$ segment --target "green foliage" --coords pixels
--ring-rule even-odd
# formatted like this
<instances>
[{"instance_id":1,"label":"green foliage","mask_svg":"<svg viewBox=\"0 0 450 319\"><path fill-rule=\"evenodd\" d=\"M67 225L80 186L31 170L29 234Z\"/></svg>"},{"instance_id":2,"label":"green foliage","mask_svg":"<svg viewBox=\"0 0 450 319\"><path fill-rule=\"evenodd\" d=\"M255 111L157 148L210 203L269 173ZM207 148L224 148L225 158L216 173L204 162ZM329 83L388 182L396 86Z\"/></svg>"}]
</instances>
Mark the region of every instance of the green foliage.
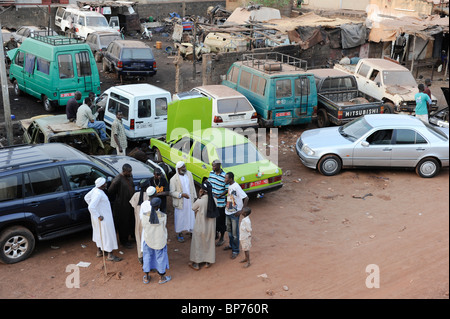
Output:
<instances>
[{"instance_id":1,"label":"green foliage","mask_svg":"<svg viewBox=\"0 0 450 319\"><path fill-rule=\"evenodd\" d=\"M254 2L260 4L266 7L270 7L279 9L288 6L291 2L292 4L292 0L261 0Z\"/></svg>"}]
</instances>

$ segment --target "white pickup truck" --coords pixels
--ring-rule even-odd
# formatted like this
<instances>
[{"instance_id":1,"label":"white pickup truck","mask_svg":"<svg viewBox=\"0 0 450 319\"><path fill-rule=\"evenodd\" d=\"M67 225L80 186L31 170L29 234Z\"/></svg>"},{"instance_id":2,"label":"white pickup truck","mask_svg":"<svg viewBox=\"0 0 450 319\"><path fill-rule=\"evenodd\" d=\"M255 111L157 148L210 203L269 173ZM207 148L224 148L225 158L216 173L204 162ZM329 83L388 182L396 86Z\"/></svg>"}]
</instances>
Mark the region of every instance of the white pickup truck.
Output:
<instances>
[{"instance_id":1,"label":"white pickup truck","mask_svg":"<svg viewBox=\"0 0 450 319\"><path fill-rule=\"evenodd\" d=\"M333 68L353 74L357 80L358 86L360 91L384 102L384 113L399 113L414 114L416 105L414 96L418 91L418 85L410 71L402 65L385 59L366 58L361 60L355 65L346 65L336 64ZM431 110L434 111L438 109L436 96L431 95L432 103Z\"/></svg>"}]
</instances>

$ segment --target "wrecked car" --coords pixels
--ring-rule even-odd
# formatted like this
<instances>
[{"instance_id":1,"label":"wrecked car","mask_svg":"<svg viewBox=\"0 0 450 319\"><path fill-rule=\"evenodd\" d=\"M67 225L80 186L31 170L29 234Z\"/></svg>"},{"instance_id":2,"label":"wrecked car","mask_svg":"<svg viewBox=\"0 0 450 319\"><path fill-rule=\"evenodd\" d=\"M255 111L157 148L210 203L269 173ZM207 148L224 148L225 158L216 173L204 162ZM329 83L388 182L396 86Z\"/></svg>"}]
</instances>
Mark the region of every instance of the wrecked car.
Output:
<instances>
[{"instance_id":1,"label":"wrecked car","mask_svg":"<svg viewBox=\"0 0 450 319\"><path fill-rule=\"evenodd\" d=\"M414 96L418 91L418 84L409 70L400 64L384 59L366 58L361 60L355 65L348 65L336 64L333 68L354 74L357 80L359 89L364 93L381 100L385 103L384 108L384 113L399 113L414 114L416 104ZM437 110L437 101L436 97L432 95L432 103L431 107L432 111Z\"/></svg>"}]
</instances>

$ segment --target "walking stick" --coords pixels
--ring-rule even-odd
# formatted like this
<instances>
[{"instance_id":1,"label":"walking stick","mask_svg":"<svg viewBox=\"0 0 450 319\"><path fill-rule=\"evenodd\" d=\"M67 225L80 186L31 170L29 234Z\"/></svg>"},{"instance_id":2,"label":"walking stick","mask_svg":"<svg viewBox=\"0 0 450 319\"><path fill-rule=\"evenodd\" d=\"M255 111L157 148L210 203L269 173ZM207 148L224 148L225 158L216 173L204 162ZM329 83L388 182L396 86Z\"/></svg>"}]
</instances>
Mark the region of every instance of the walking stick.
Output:
<instances>
[{"instance_id":1,"label":"walking stick","mask_svg":"<svg viewBox=\"0 0 450 319\"><path fill-rule=\"evenodd\" d=\"M101 242L102 250L103 262L104 266L105 276L107 276L106 262L105 259L104 248L102 234L101 227L102 229L101 225L101 221L99 218L99 224L100 232Z\"/></svg>"}]
</instances>

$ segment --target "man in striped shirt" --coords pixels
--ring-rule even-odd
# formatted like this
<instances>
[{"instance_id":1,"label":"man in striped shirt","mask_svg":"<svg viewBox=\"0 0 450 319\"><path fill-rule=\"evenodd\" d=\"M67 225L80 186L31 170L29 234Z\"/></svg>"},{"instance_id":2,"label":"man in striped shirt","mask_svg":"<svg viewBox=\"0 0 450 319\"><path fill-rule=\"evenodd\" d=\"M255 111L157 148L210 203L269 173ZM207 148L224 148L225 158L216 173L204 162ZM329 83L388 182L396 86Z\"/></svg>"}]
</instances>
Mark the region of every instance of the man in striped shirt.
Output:
<instances>
[{"instance_id":1,"label":"man in striped shirt","mask_svg":"<svg viewBox=\"0 0 450 319\"><path fill-rule=\"evenodd\" d=\"M226 230L225 217L226 195L229 186L225 182L225 173L222 169L220 160L215 160L212 164L213 171L211 171L208 179L212 186L212 192L218 209L220 213L216 220L216 231L220 236L219 240L216 244L216 246L221 246L224 242L224 235Z\"/></svg>"}]
</instances>

